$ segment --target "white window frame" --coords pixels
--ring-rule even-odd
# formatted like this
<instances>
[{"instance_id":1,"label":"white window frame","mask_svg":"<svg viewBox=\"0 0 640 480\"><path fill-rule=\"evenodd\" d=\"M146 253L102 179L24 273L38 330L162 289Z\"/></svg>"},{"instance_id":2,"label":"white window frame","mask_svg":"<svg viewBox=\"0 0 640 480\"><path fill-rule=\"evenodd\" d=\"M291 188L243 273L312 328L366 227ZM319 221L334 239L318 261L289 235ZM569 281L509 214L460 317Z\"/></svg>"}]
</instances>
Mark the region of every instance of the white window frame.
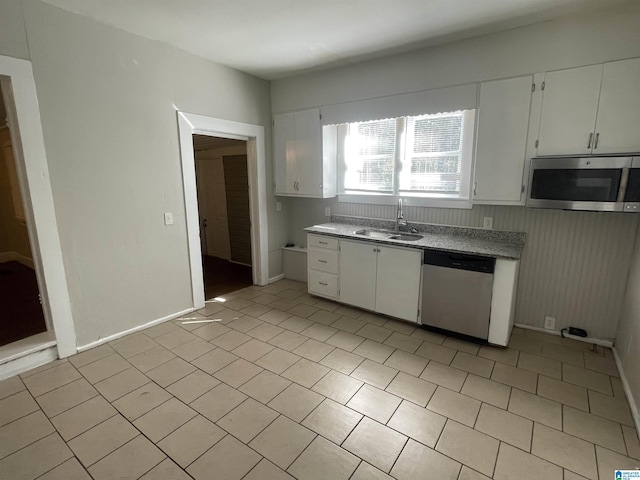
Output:
<instances>
[{"instance_id":1,"label":"white window frame","mask_svg":"<svg viewBox=\"0 0 640 480\"><path fill-rule=\"evenodd\" d=\"M465 131L470 133L463 136L461 148L462 156L468 164L468 168L463 169L460 184L460 197L440 196L432 194L427 195L416 192L404 191L399 190L400 171L402 166L401 161L404 155L404 130L396 138L398 154L396 156L393 193L376 193L372 192L346 193L344 186L344 175L346 168L345 150L344 145L347 129L347 124L333 125L324 126L323 129L335 129L337 140L337 173L338 201L342 203L359 203L383 205L395 205L398 199L402 198L406 205L440 208L472 209L473 205L471 195L471 184L473 176L474 162L474 155L473 148L475 136L475 109L468 109L465 118ZM398 117L398 124L405 123L405 117Z\"/></svg>"}]
</instances>

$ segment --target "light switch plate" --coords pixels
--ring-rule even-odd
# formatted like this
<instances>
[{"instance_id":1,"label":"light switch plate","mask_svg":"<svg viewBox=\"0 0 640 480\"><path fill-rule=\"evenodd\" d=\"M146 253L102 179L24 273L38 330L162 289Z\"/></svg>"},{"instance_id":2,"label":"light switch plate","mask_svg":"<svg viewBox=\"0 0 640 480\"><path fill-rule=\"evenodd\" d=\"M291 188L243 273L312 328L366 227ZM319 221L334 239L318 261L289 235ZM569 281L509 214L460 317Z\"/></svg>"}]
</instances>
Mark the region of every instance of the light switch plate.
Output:
<instances>
[{"instance_id":1,"label":"light switch plate","mask_svg":"<svg viewBox=\"0 0 640 480\"><path fill-rule=\"evenodd\" d=\"M483 228L486 229L493 229L493 217L488 217L486 215L483 219Z\"/></svg>"},{"instance_id":2,"label":"light switch plate","mask_svg":"<svg viewBox=\"0 0 640 480\"><path fill-rule=\"evenodd\" d=\"M167 212L165 213L164 214L164 221L165 225L173 225L173 215L171 212Z\"/></svg>"},{"instance_id":3,"label":"light switch plate","mask_svg":"<svg viewBox=\"0 0 640 480\"><path fill-rule=\"evenodd\" d=\"M324 215L327 217L330 217L331 215L331 211L330 207L325 207L324 211Z\"/></svg>"},{"instance_id":4,"label":"light switch plate","mask_svg":"<svg viewBox=\"0 0 640 480\"><path fill-rule=\"evenodd\" d=\"M276 203L276 208L278 212L282 211L282 202L278 201Z\"/></svg>"}]
</instances>

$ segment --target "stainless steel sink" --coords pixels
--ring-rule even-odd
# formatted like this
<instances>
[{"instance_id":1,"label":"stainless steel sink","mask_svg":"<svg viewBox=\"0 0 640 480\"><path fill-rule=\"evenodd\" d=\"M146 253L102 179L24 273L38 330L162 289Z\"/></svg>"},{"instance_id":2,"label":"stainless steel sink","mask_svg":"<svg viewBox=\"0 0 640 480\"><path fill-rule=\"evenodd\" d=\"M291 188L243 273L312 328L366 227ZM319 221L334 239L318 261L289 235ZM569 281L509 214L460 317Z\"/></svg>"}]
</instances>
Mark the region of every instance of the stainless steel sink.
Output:
<instances>
[{"instance_id":1,"label":"stainless steel sink","mask_svg":"<svg viewBox=\"0 0 640 480\"><path fill-rule=\"evenodd\" d=\"M423 236L421 235L406 233L401 233L397 234L394 234L388 237L388 239L391 239L407 241L415 241L419 240L423 238Z\"/></svg>"},{"instance_id":2,"label":"stainless steel sink","mask_svg":"<svg viewBox=\"0 0 640 480\"><path fill-rule=\"evenodd\" d=\"M355 232L356 235L360 235L375 239L390 240L415 241L422 239L424 237L421 235L386 230L368 229L364 229L356 231Z\"/></svg>"}]
</instances>

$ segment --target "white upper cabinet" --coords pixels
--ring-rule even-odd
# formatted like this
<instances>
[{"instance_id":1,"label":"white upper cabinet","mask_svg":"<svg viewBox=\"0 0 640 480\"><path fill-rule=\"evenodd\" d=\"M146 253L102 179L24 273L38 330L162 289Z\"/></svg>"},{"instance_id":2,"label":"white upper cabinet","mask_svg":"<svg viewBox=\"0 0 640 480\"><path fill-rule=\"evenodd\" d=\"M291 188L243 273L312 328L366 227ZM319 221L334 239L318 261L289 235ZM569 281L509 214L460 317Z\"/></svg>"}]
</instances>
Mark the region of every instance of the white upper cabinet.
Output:
<instances>
[{"instance_id":1,"label":"white upper cabinet","mask_svg":"<svg viewBox=\"0 0 640 480\"><path fill-rule=\"evenodd\" d=\"M481 83L477 119L477 131L473 194L473 203L510 204L521 204L524 168L525 164L532 92L533 76L528 76Z\"/></svg>"},{"instance_id":2,"label":"white upper cabinet","mask_svg":"<svg viewBox=\"0 0 640 480\"><path fill-rule=\"evenodd\" d=\"M640 152L640 59L627 60L607 63L604 66L596 124L593 154Z\"/></svg>"},{"instance_id":3,"label":"white upper cabinet","mask_svg":"<svg viewBox=\"0 0 640 480\"><path fill-rule=\"evenodd\" d=\"M585 67L551 72L546 72L543 96L543 105L537 154L541 156L546 155L566 155L591 154L603 65Z\"/></svg>"},{"instance_id":4,"label":"white upper cabinet","mask_svg":"<svg viewBox=\"0 0 640 480\"><path fill-rule=\"evenodd\" d=\"M321 198L333 197L336 193L336 172L335 139L331 142L326 139L326 148L323 148L322 128L320 122L320 113L319 108L289 113L274 115L274 152L276 195Z\"/></svg>"},{"instance_id":5,"label":"white upper cabinet","mask_svg":"<svg viewBox=\"0 0 640 480\"><path fill-rule=\"evenodd\" d=\"M584 67L550 72L546 74L537 154L541 156L560 155L602 154L636 152L640 150L640 136L637 132L640 121L640 58Z\"/></svg>"}]
</instances>

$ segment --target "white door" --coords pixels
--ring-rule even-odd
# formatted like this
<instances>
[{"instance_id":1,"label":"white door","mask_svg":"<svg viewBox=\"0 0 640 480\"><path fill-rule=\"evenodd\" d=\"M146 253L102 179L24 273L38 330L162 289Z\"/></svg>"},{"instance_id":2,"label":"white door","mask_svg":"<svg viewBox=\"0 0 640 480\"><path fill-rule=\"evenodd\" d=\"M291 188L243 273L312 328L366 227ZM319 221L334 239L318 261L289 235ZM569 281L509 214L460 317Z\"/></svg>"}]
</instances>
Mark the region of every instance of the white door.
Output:
<instances>
[{"instance_id":1,"label":"white door","mask_svg":"<svg viewBox=\"0 0 640 480\"><path fill-rule=\"evenodd\" d=\"M376 267L378 244L357 242L340 240L340 302L374 311L376 302Z\"/></svg>"},{"instance_id":2,"label":"white door","mask_svg":"<svg viewBox=\"0 0 640 480\"><path fill-rule=\"evenodd\" d=\"M635 59L606 63L604 68L596 126L597 144L595 138L593 153L598 154L639 152L640 148L640 134L638 126L640 122L640 59Z\"/></svg>"},{"instance_id":3,"label":"white door","mask_svg":"<svg viewBox=\"0 0 640 480\"><path fill-rule=\"evenodd\" d=\"M225 186L225 181L222 157L217 158L201 159L197 160L196 176L198 203L198 209L200 224L200 234L202 254L230 260L230 247Z\"/></svg>"},{"instance_id":4,"label":"white door","mask_svg":"<svg viewBox=\"0 0 640 480\"><path fill-rule=\"evenodd\" d=\"M276 195L281 194L290 194L295 193L295 174L297 149L296 146L296 126L295 122L296 118L294 113L274 115L274 147L275 181L276 185L275 190Z\"/></svg>"},{"instance_id":5,"label":"white door","mask_svg":"<svg viewBox=\"0 0 640 480\"><path fill-rule=\"evenodd\" d=\"M321 197L322 170L323 166L320 115L318 108L295 113L296 141L296 147L297 151L296 160L296 194L306 196Z\"/></svg>"},{"instance_id":6,"label":"white door","mask_svg":"<svg viewBox=\"0 0 640 480\"><path fill-rule=\"evenodd\" d=\"M422 256L422 251L418 250L401 249L379 246L378 250L376 300L375 311L381 313L395 317L417 322L421 278Z\"/></svg>"},{"instance_id":7,"label":"white door","mask_svg":"<svg viewBox=\"0 0 640 480\"><path fill-rule=\"evenodd\" d=\"M520 204L521 200L528 131L533 79L532 75L516 78L481 83L477 123L477 139L473 202L478 203L487 202L509 204Z\"/></svg>"},{"instance_id":8,"label":"white door","mask_svg":"<svg viewBox=\"0 0 640 480\"><path fill-rule=\"evenodd\" d=\"M546 155L561 155L590 154L594 140L594 133L603 66L597 65L551 72L547 72L545 76L545 85L543 93L543 103L537 154L541 156Z\"/></svg>"}]
</instances>

